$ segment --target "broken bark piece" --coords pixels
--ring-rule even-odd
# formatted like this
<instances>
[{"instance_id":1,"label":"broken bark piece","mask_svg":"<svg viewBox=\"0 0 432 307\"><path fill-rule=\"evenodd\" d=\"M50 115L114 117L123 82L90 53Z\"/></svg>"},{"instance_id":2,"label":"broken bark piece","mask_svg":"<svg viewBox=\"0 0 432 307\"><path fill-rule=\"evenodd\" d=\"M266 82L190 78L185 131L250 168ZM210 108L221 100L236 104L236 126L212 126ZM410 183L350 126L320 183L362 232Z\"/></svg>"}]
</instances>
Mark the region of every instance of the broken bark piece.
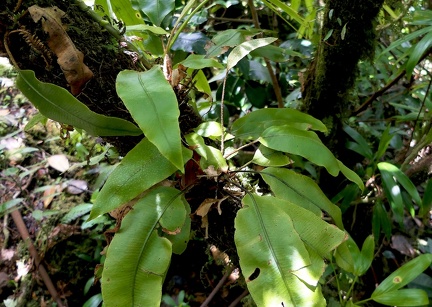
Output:
<instances>
[{"instance_id":1,"label":"broken bark piece","mask_svg":"<svg viewBox=\"0 0 432 307\"><path fill-rule=\"evenodd\" d=\"M28 8L30 14L35 23L42 20L42 26L44 31L49 34L48 45L52 52L56 54L57 58L57 62L61 68L69 85L70 85L72 94L77 95L81 92L83 87L93 76L92 72L83 62L84 58L84 54L76 48L74 44L66 32L60 19L66 14L56 6L48 8L42 8L36 5L34 5Z\"/></svg>"}]
</instances>

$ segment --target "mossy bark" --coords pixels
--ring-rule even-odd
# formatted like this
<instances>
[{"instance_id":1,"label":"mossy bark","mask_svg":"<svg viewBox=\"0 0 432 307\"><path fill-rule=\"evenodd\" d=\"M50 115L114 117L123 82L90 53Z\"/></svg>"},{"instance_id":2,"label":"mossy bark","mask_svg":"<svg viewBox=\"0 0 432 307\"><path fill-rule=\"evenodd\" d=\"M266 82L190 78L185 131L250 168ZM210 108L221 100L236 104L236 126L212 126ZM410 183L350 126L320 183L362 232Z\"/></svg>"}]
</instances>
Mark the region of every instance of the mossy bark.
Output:
<instances>
[{"instance_id":1,"label":"mossy bark","mask_svg":"<svg viewBox=\"0 0 432 307\"><path fill-rule=\"evenodd\" d=\"M321 42L314 59L305 75L303 95L304 99L303 111L308 113L323 121L331 131L327 141L327 145L332 149L336 147L337 138L334 137L340 129L343 118L349 116L353 106L350 97L350 91L354 85L358 70L358 62L363 59L372 58L376 39L375 28L375 19L385 0L327 0L325 8L323 25L321 35ZM330 32L331 36L325 39Z\"/></svg>"},{"instance_id":2,"label":"mossy bark","mask_svg":"<svg viewBox=\"0 0 432 307\"><path fill-rule=\"evenodd\" d=\"M122 118L133 122L132 117L117 94L115 84L118 73L124 69L142 70L144 65L139 65L138 55L122 47L118 39L109 32L106 27L101 26L87 11L83 11L75 0L26 0L21 3L17 0L0 0L0 54L14 59L19 69L28 69L34 71L38 79L44 82L52 83L70 90L71 89L55 57L48 67L43 55L33 46L27 42L25 37L14 30L23 29L46 46L48 37L42 28L41 22L34 23L27 9L34 4L44 8L56 6L65 13L61 20L66 29L67 34L77 49L84 54L84 63L92 71L93 75L76 98L86 105L94 112L105 115ZM185 98L183 93L176 91L180 106L181 115L180 124L183 133L192 128L196 127L202 119L195 114L187 103L182 103ZM143 136L137 137L109 137L103 138L116 147L123 156L138 143Z\"/></svg>"}]
</instances>

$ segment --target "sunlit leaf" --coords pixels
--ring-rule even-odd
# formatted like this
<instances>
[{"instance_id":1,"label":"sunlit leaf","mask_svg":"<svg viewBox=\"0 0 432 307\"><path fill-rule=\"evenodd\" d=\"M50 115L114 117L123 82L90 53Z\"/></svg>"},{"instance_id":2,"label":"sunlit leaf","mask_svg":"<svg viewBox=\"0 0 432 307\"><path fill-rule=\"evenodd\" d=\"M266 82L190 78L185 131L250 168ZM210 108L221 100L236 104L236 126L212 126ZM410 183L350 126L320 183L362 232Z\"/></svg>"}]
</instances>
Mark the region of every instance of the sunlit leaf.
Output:
<instances>
[{"instance_id":1,"label":"sunlit leaf","mask_svg":"<svg viewBox=\"0 0 432 307\"><path fill-rule=\"evenodd\" d=\"M172 244L167 238L159 236L157 230L164 215L173 207L183 208L182 214L171 215L171 224L175 227L180 227L184 225L186 213L184 209L183 201L178 190L166 187L157 187L134 205L133 209L124 218L120 229L114 237L107 251L102 278L102 293L104 301L107 306L159 306L162 295L162 285L169 265L172 252Z\"/></svg>"},{"instance_id":2,"label":"sunlit leaf","mask_svg":"<svg viewBox=\"0 0 432 307\"><path fill-rule=\"evenodd\" d=\"M432 32L429 32L417 43L414 45L413 49L410 53L409 59L408 60L405 66L406 74L406 78L410 78L413 71L415 67L418 63L420 59L423 55L432 45Z\"/></svg>"},{"instance_id":3,"label":"sunlit leaf","mask_svg":"<svg viewBox=\"0 0 432 307\"><path fill-rule=\"evenodd\" d=\"M203 170L211 166L216 170L224 172L228 171L228 166L226 161L221 152L221 151L212 146L206 145L204 140L201 136L196 133L191 133L187 135L186 134L185 138L188 143L188 145L192 147L202 158L200 160L200 165Z\"/></svg>"},{"instance_id":4,"label":"sunlit leaf","mask_svg":"<svg viewBox=\"0 0 432 307\"><path fill-rule=\"evenodd\" d=\"M311 260L302 240L296 231L290 217L272 198L260 197L256 195L251 196L247 195L243 201L244 207L238 211L235 221L235 241L240 261L240 265L248 288L257 306L276 306L282 304L286 306L325 306L325 300L322 296L320 289L304 283L301 279L304 273L306 280L311 273L315 277L321 273L310 271Z\"/></svg>"},{"instance_id":5,"label":"sunlit leaf","mask_svg":"<svg viewBox=\"0 0 432 307\"><path fill-rule=\"evenodd\" d=\"M218 60L206 58L205 57L204 55L191 54L186 59L179 63L187 67L194 69L200 69L208 67L221 68L224 66L217 61Z\"/></svg>"},{"instance_id":6,"label":"sunlit leaf","mask_svg":"<svg viewBox=\"0 0 432 307\"><path fill-rule=\"evenodd\" d=\"M237 64L241 59L247 55L252 51L260 47L268 45L278 39L276 38L260 38L244 42L233 49L229 55L227 61L227 70L229 70Z\"/></svg>"},{"instance_id":7,"label":"sunlit leaf","mask_svg":"<svg viewBox=\"0 0 432 307\"><path fill-rule=\"evenodd\" d=\"M270 149L261 144L257 150L255 152L252 162L258 165L265 166L282 166L286 165L290 163L290 161L289 157L284 154L284 153Z\"/></svg>"},{"instance_id":8,"label":"sunlit leaf","mask_svg":"<svg viewBox=\"0 0 432 307\"><path fill-rule=\"evenodd\" d=\"M293 154L302 156L313 163L320 166L324 166L331 175L337 176L340 170L338 161L329 149L325 146L314 132L301 130L288 126L274 126L266 129L260 136L259 141L264 145L270 148Z\"/></svg>"},{"instance_id":9,"label":"sunlit leaf","mask_svg":"<svg viewBox=\"0 0 432 307\"><path fill-rule=\"evenodd\" d=\"M269 127L289 125L299 129L306 130L310 129L325 132L328 130L321 121L309 115L293 109L285 108L282 109L278 108L267 108L254 111L240 118L234 122L231 132L237 137L244 139L256 139Z\"/></svg>"},{"instance_id":10,"label":"sunlit leaf","mask_svg":"<svg viewBox=\"0 0 432 307\"><path fill-rule=\"evenodd\" d=\"M280 168L269 167L262 171L261 175L266 182L270 187L276 197L287 200L313 212L316 216L321 216L321 210L327 212L333 219L339 228L343 229L342 215L339 207L330 202L330 201L318 186L311 178L297 173L291 170Z\"/></svg>"},{"instance_id":11,"label":"sunlit leaf","mask_svg":"<svg viewBox=\"0 0 432 307\"><path fill-rule=\"evenodd\" d=\"M141 72L127 70L120 72L117 78L116 85L117 92L130 112L132 116L147 137L169 161L184 173L184 163L182 155L182 144L179 125L178 121L180 113L176 96L172 88L165 78L159 67L156 66L149 71Z\"/></svg>"}]
</instances>

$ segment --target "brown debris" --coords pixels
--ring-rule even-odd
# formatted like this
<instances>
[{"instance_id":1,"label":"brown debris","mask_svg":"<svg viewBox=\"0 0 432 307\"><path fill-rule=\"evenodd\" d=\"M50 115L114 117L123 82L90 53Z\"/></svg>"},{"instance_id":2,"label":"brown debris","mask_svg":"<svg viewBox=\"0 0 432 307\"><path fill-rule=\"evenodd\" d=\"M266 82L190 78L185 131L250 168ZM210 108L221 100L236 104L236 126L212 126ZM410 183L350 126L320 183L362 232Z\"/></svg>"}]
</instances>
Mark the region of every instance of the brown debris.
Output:
<instances>
[{"instance_id":1,"label":"brown debris","mask_svg":"<svg viewBox=\"0 0 432 307\"><path fill-rule=\"evenodd\" d=\"M66 14L56 6L48 8L42 8L36 5L34 5L28 8L34 22L42 21L43 30L49 34L48 46L58 57L57 61L63 72L67 81L71 87L71 91L73 95L78 95L81 91L84 85L93 77L93 73L83 62L84 54L76 48L74 44L66 32L60 19Z\"/></svg>"}]
</instances>

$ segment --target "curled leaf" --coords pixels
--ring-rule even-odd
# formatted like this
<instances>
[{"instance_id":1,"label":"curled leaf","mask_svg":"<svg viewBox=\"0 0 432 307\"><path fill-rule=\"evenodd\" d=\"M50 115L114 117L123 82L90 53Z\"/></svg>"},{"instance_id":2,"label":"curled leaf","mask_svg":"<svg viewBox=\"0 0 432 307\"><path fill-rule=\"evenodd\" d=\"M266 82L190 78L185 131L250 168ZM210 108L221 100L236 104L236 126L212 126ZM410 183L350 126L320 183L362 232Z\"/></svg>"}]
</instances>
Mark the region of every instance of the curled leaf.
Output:
<instances>
[{"instance_id":1,"label":"curled leaf","mask_svg":"<svg viewBox=\"0 0 432 307\"><path fill-rule=\"evenodd\" d=\"M80 93L83 87L93 76L92 72L83 62L84 58L84 54L76 48L74 44L64 29L61 19L66 14L57 7L42 8L36 5L27 8L35 23L42 19L42 27L49 35L48 45L52 52L54 52L58 58L57 62L60 66L64 74L67 81L71 87L71 91L74 96Z\"/></svg>"}]
</instances>

